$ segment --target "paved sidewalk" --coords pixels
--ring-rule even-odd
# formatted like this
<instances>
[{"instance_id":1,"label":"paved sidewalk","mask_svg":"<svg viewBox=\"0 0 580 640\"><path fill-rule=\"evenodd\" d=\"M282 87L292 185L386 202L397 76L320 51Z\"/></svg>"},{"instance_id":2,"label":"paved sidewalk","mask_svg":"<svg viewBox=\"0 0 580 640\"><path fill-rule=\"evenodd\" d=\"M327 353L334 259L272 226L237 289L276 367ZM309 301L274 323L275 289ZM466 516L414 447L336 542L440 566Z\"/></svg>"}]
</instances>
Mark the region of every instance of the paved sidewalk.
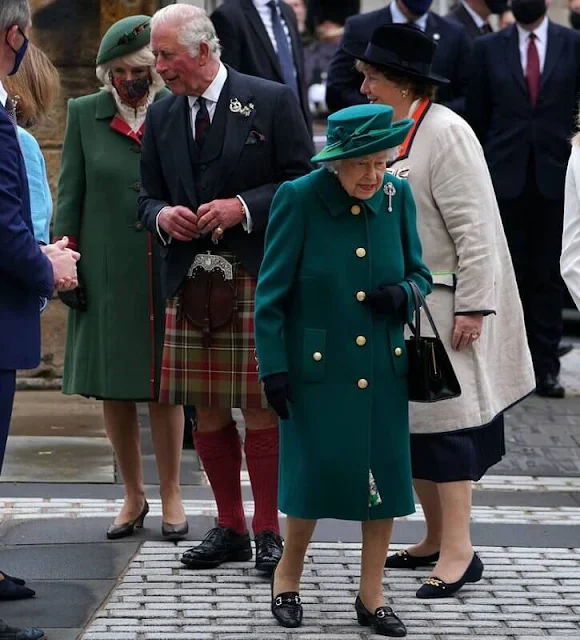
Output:
<instances>
[{"instance_id":1,"label":"paved sidewalk","mask_svg":"<svg viewBox=\"0 0 580 640\"><path fill-rule=\"evenodd\" d=\"M251 563L232 564L215 570L196 572L186 570L178 559L189 543L182 543L177 547L148 542L144 544L107 602L82 636L82 640L278 640L296 638L303 640L357 640L380 637L369 634L357 624L353 610L357 589L361 545L335 543L313 544L308 555L301 591L305 612L304 625L299 630L287 631L277 626L269 611L270 584L256 573ZM459 640L480 637L509 640L521 640L543 636L567 636L576 640L580 637L580 549L520 548L483 547L479 549L485 568L484 578L479 584L466 586L457 598L434 601L417 600L414 594L428 570L388 572L384 582L387 599L407 625L410 640Z\"/></svg>"}]
</instances>

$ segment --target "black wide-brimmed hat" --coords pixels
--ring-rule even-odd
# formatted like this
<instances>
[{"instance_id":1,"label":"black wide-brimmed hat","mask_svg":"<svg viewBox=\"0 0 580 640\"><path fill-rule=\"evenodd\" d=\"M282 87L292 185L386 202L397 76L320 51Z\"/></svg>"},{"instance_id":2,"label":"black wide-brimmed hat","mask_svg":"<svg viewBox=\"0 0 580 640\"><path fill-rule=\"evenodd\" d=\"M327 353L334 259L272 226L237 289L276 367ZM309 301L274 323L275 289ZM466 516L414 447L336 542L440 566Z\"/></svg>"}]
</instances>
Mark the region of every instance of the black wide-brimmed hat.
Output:
<instances>
[{"instance_id":1,"label":"black wide-brimmed hat","mask_svg":"<svg viewBox=\"0 0 580 640\"><path fill-rule=\"evenodd\" d=\"M343 46L343 50L350 55L366 63L390 69L411 78L423 80L433 84L448 84L449 80L432 72L432 63L437 45L436 42L416 27L396 24L384 24L375 29L368 43L348 43Z\"/></svg>"}]
</instances>

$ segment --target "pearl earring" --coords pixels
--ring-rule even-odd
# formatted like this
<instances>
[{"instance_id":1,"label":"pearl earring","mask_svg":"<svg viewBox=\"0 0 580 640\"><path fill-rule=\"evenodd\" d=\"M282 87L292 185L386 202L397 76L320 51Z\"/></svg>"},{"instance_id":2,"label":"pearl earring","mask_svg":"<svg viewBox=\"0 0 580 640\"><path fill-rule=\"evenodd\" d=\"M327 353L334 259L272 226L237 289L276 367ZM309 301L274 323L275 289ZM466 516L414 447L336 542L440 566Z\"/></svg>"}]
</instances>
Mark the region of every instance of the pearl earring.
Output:
<instances>
[{"instance_id":1,"label":"pearl earring","mask_svg":"<svg viewBox=\"0 0 580 640\"><path fill-rule=\"evenodd\" d=\"M401 89L400 93L403 98L407 98L409 95L409 90L407 89Z\"/></svg>"}]
</instances>

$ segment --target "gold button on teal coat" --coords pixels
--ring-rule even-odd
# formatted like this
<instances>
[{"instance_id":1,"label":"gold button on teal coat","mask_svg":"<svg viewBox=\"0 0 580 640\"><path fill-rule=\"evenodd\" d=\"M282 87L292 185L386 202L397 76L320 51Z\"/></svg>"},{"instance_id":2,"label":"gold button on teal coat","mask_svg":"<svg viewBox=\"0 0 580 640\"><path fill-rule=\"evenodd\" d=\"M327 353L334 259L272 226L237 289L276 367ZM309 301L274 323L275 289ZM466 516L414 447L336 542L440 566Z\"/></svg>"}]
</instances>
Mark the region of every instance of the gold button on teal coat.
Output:
<instances>
[{"instance_id":1,"label":"gold button on teal coat","mask_svg":"<svg viewBox=\"0 0 580 640\"><path fill-rule=\"evenodd\" d=\"M406 515L414 511L410 463L407 382L408 365L401 319L373 314L368 306L360 302L358 292L369 292L381 284L402 284L409 295L408 278L414 281L425 295L431 291L431 275L422 260L414 202L407 182L385 175L385 186L390 182L397 192L392 198L392 212L388 212L388 199L382 188L368 201L357 201L346 194L335 175L322 168L306 176L282 185L274 198L267 231L265 255L259 277L256 298L255 331L261 378L274 373L288 372L294 393L289 420L280 422L280 464L279 507L287 515L308 519L329 518L365 521ZM374 477L383 503L369 507L369 469ZM365 247L365 259L357 258L356 249ZM400 356L394 355L397 348L403 349ZM312 358L315 353L324 355L321 359Z\"/></svg>"}]
</instances>

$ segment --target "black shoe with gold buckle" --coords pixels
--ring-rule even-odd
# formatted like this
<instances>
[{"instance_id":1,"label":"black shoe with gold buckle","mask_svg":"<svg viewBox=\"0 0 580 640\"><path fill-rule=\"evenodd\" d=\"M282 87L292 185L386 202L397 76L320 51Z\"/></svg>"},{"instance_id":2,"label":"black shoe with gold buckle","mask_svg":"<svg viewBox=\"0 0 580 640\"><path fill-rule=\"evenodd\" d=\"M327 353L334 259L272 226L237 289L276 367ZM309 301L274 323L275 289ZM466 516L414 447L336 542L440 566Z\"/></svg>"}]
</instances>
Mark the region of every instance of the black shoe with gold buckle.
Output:
<instances>
[{"instance_id":1,"label":"black shoe with gold buckle","mask_svg":"<svg viewBox=\"0 0 580 640\"><path fill-rule=\"evenodd\" d=\"M481 580L484 566L478 555L475 552L472 560L461 578L457 581L453 583L447 583L440 579L435 577L428 577L416 593L416 597L422 599L430 599L451 597L456 593L467 583L475 583Z\"/></svg>"},{"instance_id":2,"label":"black shoe with gold buckle","mask_svg":"<svg viewBox=\"0 0 580 640\"><path fill-rule=\"evenodd\" d=\"M420 556L413 556L406 550L401 550L390 556L386 559L385 568L396 569L414 569L436 563L439 559L440 554L437 552L428 556L418 557Z\"/></svg>"},{"instance_id":3,"label":"black shoe with gold buckle","mask_svg":"<svg viewBox=\"0 0 580 640\"><path fill-rule=\"evenodd\" d=\"M298 592L286 592L278 594L274 598L274 574L272 574L271 589L272 598L271 603L271 610L273 615L281 626L288 628L296 628L301 626L303 618L303 610L300 597Z\"/></svg>"},{"instance_id":4,"label":"black shoe with gold buckle","mask_svg":"<svg viewBox=\"0 0 580 640\"><path fill-rule=\"evenodd\" d=\"M389 606L378 607L373 614L367 609L358 595L355 602L355 607L358 623L362 626L371 626L376 634L384 636L395 637L405 637L407 634L406 628L404 624L393 611Z\"/></svg>"}]
</instances>

